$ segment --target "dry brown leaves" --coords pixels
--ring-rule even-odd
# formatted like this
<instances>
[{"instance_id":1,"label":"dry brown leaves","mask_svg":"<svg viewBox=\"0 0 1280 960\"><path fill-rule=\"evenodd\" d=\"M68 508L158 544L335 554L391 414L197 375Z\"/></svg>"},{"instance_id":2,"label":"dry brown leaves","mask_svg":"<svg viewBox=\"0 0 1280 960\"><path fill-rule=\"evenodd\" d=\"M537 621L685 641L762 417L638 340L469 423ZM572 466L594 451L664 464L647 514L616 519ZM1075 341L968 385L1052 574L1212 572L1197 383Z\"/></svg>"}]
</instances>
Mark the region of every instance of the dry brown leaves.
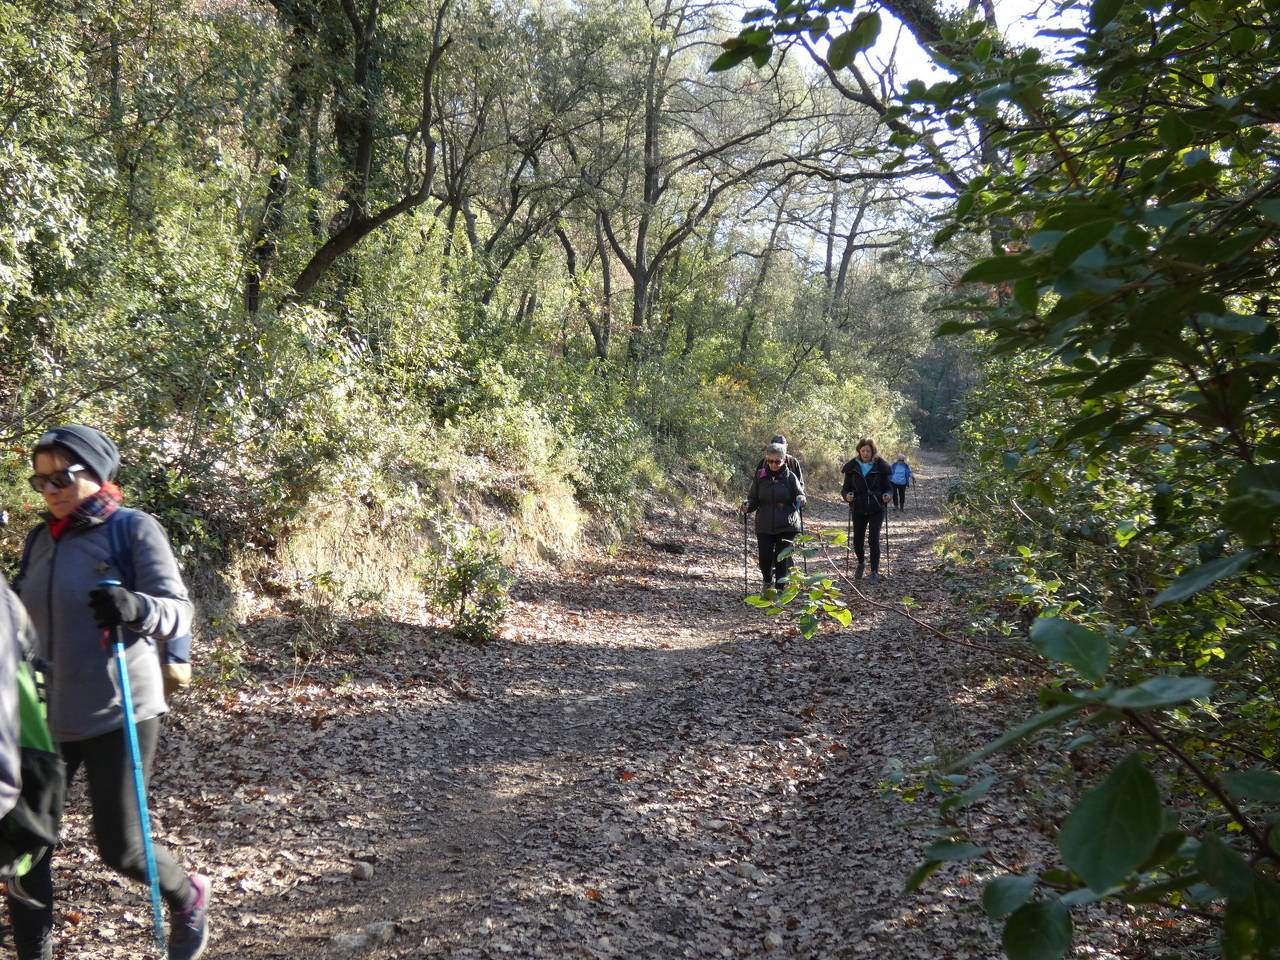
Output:
<instances>
[{"instance_id":1,"label":"dry brown leaves","mask_svg":"<svg viewBox=\"0 0 1280 960\"><path fill-rule=\"evenodd\" d=\"M997 956L997 934L975 906L981 886L949 867L915 897L900 894L932 826L926 812L881 792L884 763L966 746L953 740L964 728L999 730L982 664L919 636L883 615L860 616L848 632L826 629L811 643L742 605L741 528L725 509L653 518L647 541L616 556L589 554L567 571L523 571L503 639L482 648L455 644L406 616L348 630L347 652L301 670L283 658L289 621L265 621L254 627L257 683L232 695L199 694L169 718L153 793L160 840L215 880L214 943L206 956L230 958L373 957L820 957L983 958ZM59 864L62 950L85 960L148 956L145 889L112 876L95 861L78 797ZM921 617L943 623L956 612L929 547L941 528L937 507L951 468L936 456L923 463L911 510L893 517L894 550L880 596L916 596ZM972 823L1007 858L1027 865L1048 843L1023 822L1016 796L995 798ZM814 511L815 522L842 525L841 508L831 502ZM1104 936L1088 955L1110 957Z\"/></svg>"}]
</instances>

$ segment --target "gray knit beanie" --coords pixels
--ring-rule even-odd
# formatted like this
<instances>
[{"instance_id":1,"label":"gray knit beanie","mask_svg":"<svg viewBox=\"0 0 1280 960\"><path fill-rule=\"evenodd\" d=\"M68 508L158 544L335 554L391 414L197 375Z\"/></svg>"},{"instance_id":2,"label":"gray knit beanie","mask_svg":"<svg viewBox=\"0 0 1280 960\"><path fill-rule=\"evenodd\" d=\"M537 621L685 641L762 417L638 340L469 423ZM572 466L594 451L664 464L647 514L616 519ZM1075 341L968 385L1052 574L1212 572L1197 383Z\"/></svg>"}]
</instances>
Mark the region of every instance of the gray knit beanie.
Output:
<instances>
[{"instance_id":1,"label":"gray knit beanie","mask_svg":"<svg viewBox=\"0 0 1280 960\"><path fill-rule=\"evenodd\" d=\"M70 424L53 428L41 435L33 450L33 463L36 454L54 449L60 450L74 463L81 464L94 474L101 484L113 480L120 464L119 450L114 442L102 432L92 427L76 424Z\"/></svg>"}]
</instances>

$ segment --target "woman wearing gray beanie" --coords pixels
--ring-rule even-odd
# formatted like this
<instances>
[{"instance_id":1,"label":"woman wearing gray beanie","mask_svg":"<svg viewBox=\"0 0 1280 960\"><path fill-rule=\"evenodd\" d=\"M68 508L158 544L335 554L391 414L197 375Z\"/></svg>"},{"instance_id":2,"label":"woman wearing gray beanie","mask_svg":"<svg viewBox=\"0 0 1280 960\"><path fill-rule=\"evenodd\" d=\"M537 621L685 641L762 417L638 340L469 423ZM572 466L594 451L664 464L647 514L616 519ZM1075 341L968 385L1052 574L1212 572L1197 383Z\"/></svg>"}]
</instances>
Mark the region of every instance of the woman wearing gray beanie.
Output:
<instances>
[{"instance_id":1,"label":"woman wearing gray beanie","mask_svg":"<svg viewBox=\"0 0 1280 960\"><path fill-rule=\"evenodd\" d=\"M803 482L787 465L785 447L778 443L771 443L766 450L763 466L756 471L742 510L744 514L755 513L755 525L758 544L759 567L763 578L763 589L768 590L780 586L789 574L792 564L791 556L779 560L778 554L793 545L800 528L799 513L805 502Z\"/></svg>"},{"instance_id":2,"label":"woman wearing gray beanie","mask_svg":"<svg viewBox=\"0 0 1280 960\"><path fill-rule=\"evenodd\" d=\"M794 473L802 486L804 482L803 469L798 459L789 452L787 438L780 434L773 436L769 443L781 446L784 457L784 462L790 471ZM763 457L756 467L756 472L765 467L765 461Z\"/></svg>"},{"instance_id":3,"label":"woman wearing gray beanie","mask_svg":"<svg viewBox=\"0 0 1280 960\"><path fill-rule=\"evenodd\" d=\"M50 665L47 712L50 731L66 765L68 782L83 770L99 852L105 864L135 880L147 882L146 860L122 709L122 695L103 637L117 630L124 642L144 781L148 781L166 705L157 641L188 641L193 608L165 532L151 515L122 507L123 494L113 482L121 458L113 440L91 427L71 423L43 433L34 448L31 487L42 496L49 513L27 538L15 589L29 615L38 636L37 654ZM208 935L209 880L186 872L166 848L154 846L154 862L159 888L170 910L169 960L193 960L204 952ZM50 855L47 851L22 880L26 899L9 898L18 960L43 960L52 956L53 896Z\"/></svg>"}]
</instances>

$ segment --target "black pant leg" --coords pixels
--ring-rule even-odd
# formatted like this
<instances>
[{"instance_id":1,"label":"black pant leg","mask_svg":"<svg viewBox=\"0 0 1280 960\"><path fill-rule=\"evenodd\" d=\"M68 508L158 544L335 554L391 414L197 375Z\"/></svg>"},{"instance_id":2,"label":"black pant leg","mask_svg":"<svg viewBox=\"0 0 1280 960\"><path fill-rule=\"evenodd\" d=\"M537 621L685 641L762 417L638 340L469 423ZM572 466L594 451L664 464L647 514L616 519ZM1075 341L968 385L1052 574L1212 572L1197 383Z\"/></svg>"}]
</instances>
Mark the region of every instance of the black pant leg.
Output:
<instances>
[{"instance_id":1,"label":"black pant leg","mask_svg":"<svg viewBox=\"0 0 1280 960\"><path fill-rule=\"evenodd\" d=\"M21 958L42 957L42 946L51 935L53 924L53 889L51 859L53 850L49 848L20 881L24 893L42 906L34 907L15 899L10 894L8 901L16 955ZM66 779L68 790L80 765L80 743L65 743L57 745L65 763Z\"/></svg>"},{"instance_id":2,"label":"black pant leg","mask_svg":"<svg viewBox=\"0 0 1280 960\"><path fill-rule=\"evenodd\" d=\"M906 486L901 484L891 484L893 501L893 505L900 508L905 505Z\"/></svg>"},{"instance_id":3,"label":"black pant leg","mask_svg":"<svg viewBox=\"0 0 1280 960\"><path fill-rule=\"evenodd\" d=\"M766 583L772 580L772 571L777 550L775 543L776 539L774 535L757 532L758 552L758 565L763 579Z\"/></svg>"},{"instance_id":4,"label":"black pant leg","mask_svg":"<svg viewBox=\"0 0 1280 960\"><path fill-rule=\"evenodd\" d=\"M776 546L775 551L774 580L779 582L783 581L789 574L793 564L793 555L789 555L784 559L780 560L776 559L777 554L790 547L794 547L794 540L797 535L794 531L775 535Z\"/></svg>"},{"instance_id":5,"label":"black pant leg","mask_svg":"<svg viewBox=\"0 0 1280 960\"><path fill-rule=\"evenodd\" d=\"M83 742L82 757L92 809L92 819L99 852L104 862L113 869L139 882L147 882L145 852L140 824L133 771L123 729ZM152 844L160 891L171 907L184 910L191 904L192 890L186 872L180 867L166 848ZM145 784L149 784L150 774L159 736L160 718L153 718L136 725Z\"/></svg>"},{"instance_id":6,"label":"black pant leg","mask_svg":"<svg viewBox=\"0 0 1280 960\"><path fill-rule=\"evenodd\" d=\"M859 564L865 563L865 540L869 515L855 511L853 519L853 548Z\"/></svg>"},{"instance_id":7,"label":"black pant leg","mask_svg":"<svg viewBox=\"0 0 1280 960\"><path fill-rule=\"evenodd\" d=\"M51 934L53 923L53 889L51 865L52 848L48 848L19 882L26 895L41 904L37 907L15 899L10 891L8 899L15 951L19 958L37 958L42 956L42 945Z\"/></svg>"},{"instance_id":8,"label":"black pant leg","mask_svg":"<svg viewBox=\"0 0 1280 960\"><path fill-rule=\"evenodd\" d=\"M872 571L878 570L880 558L880 536L885 514L883 510L868 517L868 530L870 545L870 559Z\"/></svg>"}]
</instances>

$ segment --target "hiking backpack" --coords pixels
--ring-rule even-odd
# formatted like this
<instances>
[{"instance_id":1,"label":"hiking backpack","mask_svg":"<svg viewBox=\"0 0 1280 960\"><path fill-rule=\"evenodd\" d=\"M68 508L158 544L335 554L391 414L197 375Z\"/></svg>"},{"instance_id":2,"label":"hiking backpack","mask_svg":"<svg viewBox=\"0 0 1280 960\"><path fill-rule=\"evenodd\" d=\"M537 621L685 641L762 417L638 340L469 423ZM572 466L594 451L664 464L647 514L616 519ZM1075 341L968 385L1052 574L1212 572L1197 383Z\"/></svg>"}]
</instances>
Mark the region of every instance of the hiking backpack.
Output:
<instances>
[{"instance_id":1,"label":"hiking backpack","mask_svg":"<svg viewBox=\"0 0 1280 960\"><path fill-rule=\"evenodd\" d=\"M19 882L58 840L66 791L65 763L53 742L47 723L45 705L41 692L41 676L30 654L24 650L16 671L20 725L20 757L21 791L14 807L0 819L0 879L7 881L12 896L33 906L44 906L26 896Z\"/></svg>"}]
</instances>

